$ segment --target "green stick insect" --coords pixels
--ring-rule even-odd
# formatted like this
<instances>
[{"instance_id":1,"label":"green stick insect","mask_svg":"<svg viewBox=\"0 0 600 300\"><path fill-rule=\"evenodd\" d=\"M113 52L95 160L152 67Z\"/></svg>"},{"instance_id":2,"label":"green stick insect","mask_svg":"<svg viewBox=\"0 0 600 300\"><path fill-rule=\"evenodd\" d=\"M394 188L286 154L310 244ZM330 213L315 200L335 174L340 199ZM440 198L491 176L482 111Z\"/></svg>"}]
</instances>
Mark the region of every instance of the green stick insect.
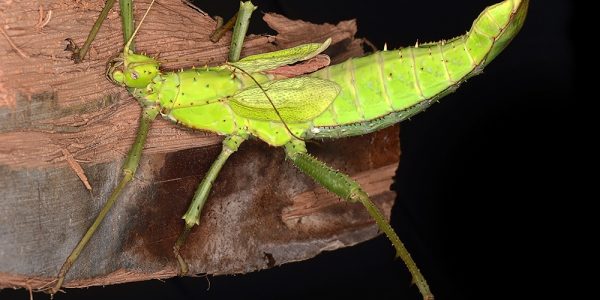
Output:
<instances>
[{"instance_id":1,"label":"green stick insect","mask_svg":"<svg viewBox=\"0 0 600 300\"><path fill-rule=\"evenodd\" d=\"M223 165L245 140L254 137L276 147L283 147L287 157L297 168L327 189L346 201L361 203L392 243L398 256L404 261L424 299L433 299L433 295L424 277L395 232L361 187L348 176L334 170L307 153L305 142L312 139L338 138L366 134L392 125L420 112L445 95L449 94L467 79L477 74L502 51L515 36L523 25L528 7L528 0L506 0L483 10L466 34L450 40L393 50L386 50L331 66L304 76L285 78L267 72L276 68L313 58L327 48L330 42L307 44L288 49L245 57L239 61L230 55L230 61L220 66L163 73L157 60L149 56L134 53L130 48L134 34L125 34L127 42L121 55L109 68L107 73L114 82L127 88L143 108L136 139L122 168L122 178L98 216L63 265L57 277L56 284L50 292L54 294L60 289L67 273L126 185L133 179L151 123L159 115L180 125L199 130L209 131L225 136L221 152L198 187L192 202L184 216L185 227L173 247L182 275L188 271L187 264L179 252L191 229L200 222L201 210ZM256 7L247 2L242 3L235 28L233 46L240 46L245 34L245 21ZM232 47L232 53L239 56L240 47Z\"/></svg>"}]
</instances>

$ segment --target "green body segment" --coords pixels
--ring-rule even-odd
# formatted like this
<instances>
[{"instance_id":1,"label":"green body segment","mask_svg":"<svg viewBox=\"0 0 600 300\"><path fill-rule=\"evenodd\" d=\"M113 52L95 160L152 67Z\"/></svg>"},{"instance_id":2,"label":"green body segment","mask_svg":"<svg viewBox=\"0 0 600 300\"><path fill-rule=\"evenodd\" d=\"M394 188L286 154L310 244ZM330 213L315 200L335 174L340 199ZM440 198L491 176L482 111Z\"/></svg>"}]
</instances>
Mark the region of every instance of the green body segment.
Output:
<instances>
[{"instance_id":1,"label":"green body segment","mask_svg":"<svg viewBox=\"0 0 600 300\"><path fill-rule=\"evenodd\" d=\"M329 40L322 44L308 44L289 49L246 57L238 62L217 67L187 70L156 75L151 83L135 92L145 101L160 104L162 116L190 128L215 132L224 135L253 135L273 146L282 146L296 137L309 138L331 138L364 134L392 125L422 111L436 100L451 92L468 78L479 73L508 43L516 34L523 23L528 4L527 0L507 0L485 9L475 21L470 31L466 34L448 41L424 44L396 50L378 52L364 57L349 60L341 64L328 67L306 76L284 79L262 72L315 56L329 45Z\"/></svg>"},{"instance_id":2,"label":"green body segment","mask_svg":"<svg viewBox=\"0 0 600 300\"><path fill-rule=\"evenodd\" d=\"M311 129L307 133L307 138L353 136L375 131L403 120L423 110L436 100L455 90L461 83L470 77L478 74L497 54L501 52L522 26L529 1L509 0L486 8L474 22L470 31L466 34L448 41L426 44L395 50L378 52L372 55L349 60L341 64L328 67L311 75L331 80L342 86L342 91L325 112L313 120Z\"/></svg>"},{"instance_id":3,"label":"green body segment","mask_svg":"<svg viewBox=\"0 0 600 300\"><path fill-rule=\"evenodd\" d=\"M194 68L177 72L158 73L158 61L150 57L130 52L124 53L123 63L111 68L109 72L113 80L120 84L133 88L132 93L143 105L160 105L162 116L186 127L213 132L224 135L253 135L272 145L283 145L293 137L291 131L297 136L302 136L309 126L311 120L323 111L333 100L339 91L339 87L334 83L321 79L306 77L274 80L276 76L261 72L311 58L324 50L331 43L329 39L321 44L307 44L288 49L246 57L238 62L210 68ZM308 100L318 97L325 98L319 105L309 105ZM262 90L257 87L257 83L267 89L273 103L269 102ZM278 107L285 118L281 120L272 106ZM286 119L293 124L283 123Z\"/></svg>"},{"instance_id":4,"label":"green body segment","mask_svg":"<svg viewBox=\"0 0 600 300\"><path fill-rule=\"evenodd\" d=\"M156 76L144 90L146 101L157 103L161 106L161 114L166 118L178 124L195 129L209 131L224 135L242 135L251 134L273 145L282 145L290 140L291 136L282 122L272 120L267 112L264 117L257 116L247 117L242 113L235 111L243 109L238 103L236 107L235 97L254 88L255 84L247 75L234 73L230 68L224 67L198 68L177 72L170 72ZM254 73L250 75L260 84L268 86L272 82L273 76L261 73ZM298 136L302 135L310 123L306 122L288 124L289 128ZM267 111L272 114L273 109Z\"/></svg>"},{"instance_id":5,"label":"green body segment","mask_svg":"<svg viewBox=\"0 0 600 300\"><path fill-rule=\"evenodd\" d=\"M215 132L221 134L231 134L236 132L237 124L241 121L231 110L228 104L222 99L234 93L243 87L241 82L231 77L231 73L224 70L217 71L194 69L180 72L173 72L158 76L149 87L154 91L150 96L155 98L162 108L160 113L166 118L190 128Z\"/></svg>"}]
</instances>

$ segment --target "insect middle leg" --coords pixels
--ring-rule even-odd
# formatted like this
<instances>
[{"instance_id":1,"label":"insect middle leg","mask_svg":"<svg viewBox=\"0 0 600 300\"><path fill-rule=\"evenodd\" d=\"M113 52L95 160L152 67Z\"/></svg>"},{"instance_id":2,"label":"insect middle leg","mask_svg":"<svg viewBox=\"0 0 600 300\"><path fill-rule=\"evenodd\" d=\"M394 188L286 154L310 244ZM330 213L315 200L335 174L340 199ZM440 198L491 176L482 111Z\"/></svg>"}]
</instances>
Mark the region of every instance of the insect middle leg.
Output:
<instances>
[{"instance_id":1,"label":"insect middle leg","mask_svg":"<svg viewBox=\"0 0 600 300\"><path fill-rule=\"evenodd\" d=\"M184 275L188 273L189 269L187 264L181 255L180 250L194 225L198 225L199 223L201 211L207 199L213 184L218 174L229 157L239 148L240 144L244 142L246 137L235 135L224 138L222 149L218 157L213 163L197 189L191 204L182 218L185 220L185 228L178 238L173 248L173 251L178 261L180 275Z\"/></svg>"},{"instance_id":2,"label":"insect middle leg","mask_svg":"<svg viewBox=\"0 0 600 300\"><path fill-rule=\"evenodd\" d=\"M337 171L328 166L307 153L306 147L304 141L293 140L285 145L286 154L299 169L327 189L347 201L361 203L375 221L380 229L388 238L392 243L396 251L396 257L400 257L403 260L411 274L420 292L425 300L433 300L433 296L426 281L406 248L390 225L379 210L369 198L359 184L347 175Z\"/></svg>"},{"instance_id":3,"label":"insect middle leg","mask_svg":"<svg viewBox=\"0 0 600 300\"><path fill-rule=\"evenodd\" d=\"M193 226L199 224L201 210L205 203L214 181L222 167L230 155L237 150L239 146L247 137L241 136L228 136L223 142L223 148L217 160L213 163L197 189L192 203L183 217L185 221L185 226L183 231L178 238L173 248L173 252L178 262L180 275L184 275L188 273L189 269L187 264L180 253L181 248L184 244ZM242 46L248 27L249 20L252 13L256 8L250 1L240 3L240 8L237 15L229 53L229 61L232 62L239 60Z\"/></svg>"}]
</instances>

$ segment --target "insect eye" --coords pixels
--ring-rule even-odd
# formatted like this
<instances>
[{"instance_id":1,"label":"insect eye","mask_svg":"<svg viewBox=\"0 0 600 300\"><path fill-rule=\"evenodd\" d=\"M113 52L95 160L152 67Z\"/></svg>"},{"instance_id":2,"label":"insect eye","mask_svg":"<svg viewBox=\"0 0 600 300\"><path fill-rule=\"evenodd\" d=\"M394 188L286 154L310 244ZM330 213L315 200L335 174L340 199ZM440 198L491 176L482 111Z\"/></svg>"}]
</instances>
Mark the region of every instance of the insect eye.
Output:
<instances>
[{"instance_id":1,"label":"insect eye","mask_svg":"<svg viewBox=\"0 0 600 300\"><path fill-rule=\"evenodd\" d=\"M131 73L131 78L135 80L139 78L139 76L137 72L133 71Z\"/></svg>"}]
</instances>

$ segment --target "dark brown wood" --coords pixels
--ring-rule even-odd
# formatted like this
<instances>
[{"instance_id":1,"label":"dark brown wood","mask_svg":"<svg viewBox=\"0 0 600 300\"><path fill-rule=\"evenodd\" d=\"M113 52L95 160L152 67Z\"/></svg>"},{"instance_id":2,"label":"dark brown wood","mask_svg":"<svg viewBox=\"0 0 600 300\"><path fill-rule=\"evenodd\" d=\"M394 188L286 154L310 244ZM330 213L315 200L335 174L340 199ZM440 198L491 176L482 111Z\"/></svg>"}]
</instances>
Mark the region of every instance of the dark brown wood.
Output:
<instances>
[{"instance_id":1,"label":"dark brown wood","mask_svg":"<svg viewBox=\"0 0 600 300\"><path fill-rule=\"evenodd\" d=\"M56 0L39 1L29 0L0 3L0 104L0 287L42 288L53 279L64 260L90 224L118 179L121 163L134 137L139 108L122 87L116 87L104 78L105 63L120 51L122 40L118 12L112 11L84 63L74 64L63 49L69 37L81 43L105 1L68 2ZM251 140L234 154L219 176L203 213L200 226L195 228L183 250L193 273L228 274L250 272L312 257L323 251L352 245L378 235L376 227L361 206L343 202L323 190L285 161L282 150ZM177 127L160 119L153 125L138 174L67 276L66 287L102 285L176 276L176 261L172 254L172 246L183 225L181 218L198 183L220 150L221 137ZM161 1L150 13L137 39L138 50L157 56L171 69L217 64L225 60L230 35L215 45L207 38L214 27L214 21L178 1ZM389 189L399 158L398 128L394 127L371 135L310 145L310 151L333 166L357 178L388 216L395 196ZM355 39L356 27L353 21L321 25L289 20L279 15L265 15L265 20L280 33L275 36L252 36L246 42L243 55L269 51L332 37L334 43L328 52L334 63L362 53L360 41ZM148 2L136 1L136 17L142 14ZM90 192L82 182L83 173L93 188Z\"/></svg>"}]
</instances>

